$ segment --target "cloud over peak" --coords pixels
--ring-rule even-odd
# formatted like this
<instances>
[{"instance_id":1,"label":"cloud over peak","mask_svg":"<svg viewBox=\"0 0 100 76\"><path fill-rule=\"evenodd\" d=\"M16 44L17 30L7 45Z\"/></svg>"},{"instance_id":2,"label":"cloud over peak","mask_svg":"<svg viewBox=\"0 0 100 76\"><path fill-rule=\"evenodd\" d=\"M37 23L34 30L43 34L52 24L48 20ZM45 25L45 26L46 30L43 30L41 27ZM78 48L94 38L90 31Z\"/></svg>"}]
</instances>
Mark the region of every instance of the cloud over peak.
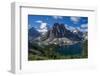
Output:
<instances>
[{"instance_id":1,"label":"cloud over peak","mask_svg":"<svg viewBox=\"0 0 100 76\"><path fill-rule=\"evenodd\" d=\"M77 17L73 16L69 18L71 19L70 20L74 22L74 23L78 23L80 19L80 17Z\"/></svg>"},{"instance_id":2,"label":"cloud over peak","mask_svg":"<svg viewBox=\"0 0 100 76\"><path fill-rule=\"evenodd\" d=\"M63 17L61 16L51 16L55 19L63 19Z\"/></svg>"},{"instance_id":3,"label":"cloud over peak","mask_svg":"<svg viewBox=\"0 0 100 76\"><path fill-rule=\"evenodd\" d=\"M35 21L38 23L42 23L44 21L39 20Z\"/></svg>"}]
</instances>

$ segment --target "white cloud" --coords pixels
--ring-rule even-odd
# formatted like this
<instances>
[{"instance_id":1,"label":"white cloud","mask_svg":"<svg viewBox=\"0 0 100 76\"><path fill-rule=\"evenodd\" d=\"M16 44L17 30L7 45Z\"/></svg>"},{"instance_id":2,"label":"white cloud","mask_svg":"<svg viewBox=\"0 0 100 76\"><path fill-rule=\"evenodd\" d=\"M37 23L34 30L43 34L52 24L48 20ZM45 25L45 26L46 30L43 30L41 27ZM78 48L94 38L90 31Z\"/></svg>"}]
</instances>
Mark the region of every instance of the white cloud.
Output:
<instances>
[{"instance_id":1,"label":"white cloud","mask_svg":"<svg viewBox=\"0 0 100 76\"><path fill-rule=\"evenodd\" d=\"M36 29L43 34L48 31L47 24L47 23L42 22L40 25L39 29Z\"/></svg>"},{"instance_id":2,"label":"white cloud","mask_svg":"<svg viewBox=\"0 0 100 76\"><path fill-rule=\"evenodd\" d=\"M60 16L53 16L54 19L62 19L64 17Z\"/></svg>"},{"instance_id":3,"label":"white cloud","mask_svg":"<svg viewBox=\"0 0 100 76\"><path fill-rule=\"evenodd\" d=\"M67 29L71 31L75 30L75 27L67 25L65 25Z\"/></svg>"},{"instance_id":4,"label":"white cloud","mask_svg":"<svg viewBox=\"0 0 100 76\"><path fill-rule=\"evenodd\" d=\"M43 29L47 27L47 23L41 23L40 28L41 29Z\"/></svg>"},{"instance_id":5,"label":"white cloud","mask_svg":"<svg viewBox=\"0 0 100 76\"><path fill-rule=\"evenodd\" d=\"M82 24L80 28L83 29L87 29L88 25L86 24Z\"/></svg>"},{"instance_id":6,"label":"white cloud","mask_svg":"<svg viewBox=\"0 0 100 76\"><path fill-rule=\"evenodd\" d=\"M79 22L80 18L81 17L77 17L73 16L69 18L72 20L70 21L73 21L75 23Z\"/></svg>"},{"instance_id":7,"label":"white cloud","mask_svg":"<svg viewBox=\"0 0 100 76\"><path fill-rule=\"evenodd\" d=\"M44 21L39 20L35 21L38 23L42 23Z\"/></svg>"},{"instance_id":8,"label":"white cloud","mask_svg":"<svg viewBox=\"0 0 100 76\"><path fill-rule=\"evenodd\" d=\"M36 22L41 24L40 25L38 29L37 30L42 33L47 32L47 23L46 23L41 20L37 20Z\"/></svg>"},{"instance_id":9,"label":"white cloud","mask_svg":"<svg viewBox=\"0 0 100 76\"><path fill-rule=\"evenodd\" d=\"M80 27L76 27L79 31L83 32L87 32L88 30L89 29L85 28L84 29Z\"/></svg>"},{"instance_id":10,"label":"white cloud","mask_svg":"<svg viewBox=\"0 0 100 76\"><path fill-rule=\"evenodd\" d=\"M88 30L88 25L86 24L82 24L80 27L80 31L85 32L89 31Z\"/></svg>"}]
</instances>

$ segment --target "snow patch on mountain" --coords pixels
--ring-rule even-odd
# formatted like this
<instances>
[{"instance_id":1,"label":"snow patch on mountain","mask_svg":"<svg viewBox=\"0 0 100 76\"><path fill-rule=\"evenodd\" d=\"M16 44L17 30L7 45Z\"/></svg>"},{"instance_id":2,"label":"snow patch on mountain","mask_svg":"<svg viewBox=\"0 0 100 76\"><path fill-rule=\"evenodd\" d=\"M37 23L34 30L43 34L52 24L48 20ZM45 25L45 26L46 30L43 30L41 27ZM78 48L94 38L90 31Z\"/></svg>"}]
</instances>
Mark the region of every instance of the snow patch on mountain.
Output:
<instances>
[{"instance_id":1,"label":"snow patch on mountain","mask_svg":"<svg viewBox=\"0 0 100 76\"><path fill-rule=\"evenodd\" d=\"M75 30L75 27L67 25L68 24L65 24L66 28L67 29L71 31Z\"/></svg>"},{"instance_id":2,"label":"snow patch on mountain","mask_svg":"<svg viewBox=\"0 0 100 76\"><path fill-rule=\"evenodd\" d=\"M83 24L79 27L76 27L70 26L66 24L65 27L66 25L66 29L70 30L72 32L77 32L78 31L83 32L83 33L88 31L88 27L87 24Z\"/></svg>"}]
</instances>

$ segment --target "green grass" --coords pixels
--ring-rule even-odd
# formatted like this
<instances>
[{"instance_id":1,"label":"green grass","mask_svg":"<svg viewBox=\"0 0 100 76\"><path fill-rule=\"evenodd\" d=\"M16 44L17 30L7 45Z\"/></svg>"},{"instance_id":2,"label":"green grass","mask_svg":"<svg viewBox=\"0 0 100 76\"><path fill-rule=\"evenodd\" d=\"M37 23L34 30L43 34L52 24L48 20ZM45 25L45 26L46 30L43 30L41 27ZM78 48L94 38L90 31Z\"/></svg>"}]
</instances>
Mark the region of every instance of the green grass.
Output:
<instances>
[{"instance_id":1,"label":"green grass","mask_svg":"<svg viewBox=\"0 0 100 76\"><path fill-rule=\"evenodd\" d=\"M55 51L57 47L57 45L52 45L54 44L50 45L46 45L43 47L39 46L36 44L30 44L29 47L30 48L37 51L41 52L42 53L38 55L38 53L36 54L32 53L32 52L28 54L28 60L45 60L58 59L74 59L87 58L88 56L88 46L87 42L89 41L85 40L87 41L84 41L83 46L83 51L81 55L77 54L73 55L63 55Z\"/></svg>"}]
</instances>

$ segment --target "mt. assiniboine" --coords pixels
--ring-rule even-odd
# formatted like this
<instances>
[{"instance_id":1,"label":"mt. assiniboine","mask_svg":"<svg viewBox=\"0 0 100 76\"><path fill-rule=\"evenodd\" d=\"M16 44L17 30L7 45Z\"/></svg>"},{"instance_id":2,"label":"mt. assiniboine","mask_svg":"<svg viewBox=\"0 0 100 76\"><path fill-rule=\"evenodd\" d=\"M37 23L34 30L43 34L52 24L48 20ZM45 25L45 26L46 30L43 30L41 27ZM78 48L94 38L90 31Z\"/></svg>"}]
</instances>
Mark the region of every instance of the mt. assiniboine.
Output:
<instances>
[{"instance_id":1,"label":"mt. assiniboine","mask_svg":"<svg viewBox=\"0 0 100 76\"><path fill-rule=\"evenodd\" d=\"M29 29L29 34L28 32L29 40L36 42L34 41L36 41L40 43L42 43L46 45L51 44L61 44L62 43L63 44L70 45L78 42L82 40L84 40L83 33L80 31L79 30L71 31L66 28L64 24L54 23L54 24L51 29L48 29L47 31L47 27L45 33L44 34L40 34L42 33L33 28ZM45 26L44 29L40 29L42 30L40 31L45 30Z\"/></svg>"}]
</instances>

